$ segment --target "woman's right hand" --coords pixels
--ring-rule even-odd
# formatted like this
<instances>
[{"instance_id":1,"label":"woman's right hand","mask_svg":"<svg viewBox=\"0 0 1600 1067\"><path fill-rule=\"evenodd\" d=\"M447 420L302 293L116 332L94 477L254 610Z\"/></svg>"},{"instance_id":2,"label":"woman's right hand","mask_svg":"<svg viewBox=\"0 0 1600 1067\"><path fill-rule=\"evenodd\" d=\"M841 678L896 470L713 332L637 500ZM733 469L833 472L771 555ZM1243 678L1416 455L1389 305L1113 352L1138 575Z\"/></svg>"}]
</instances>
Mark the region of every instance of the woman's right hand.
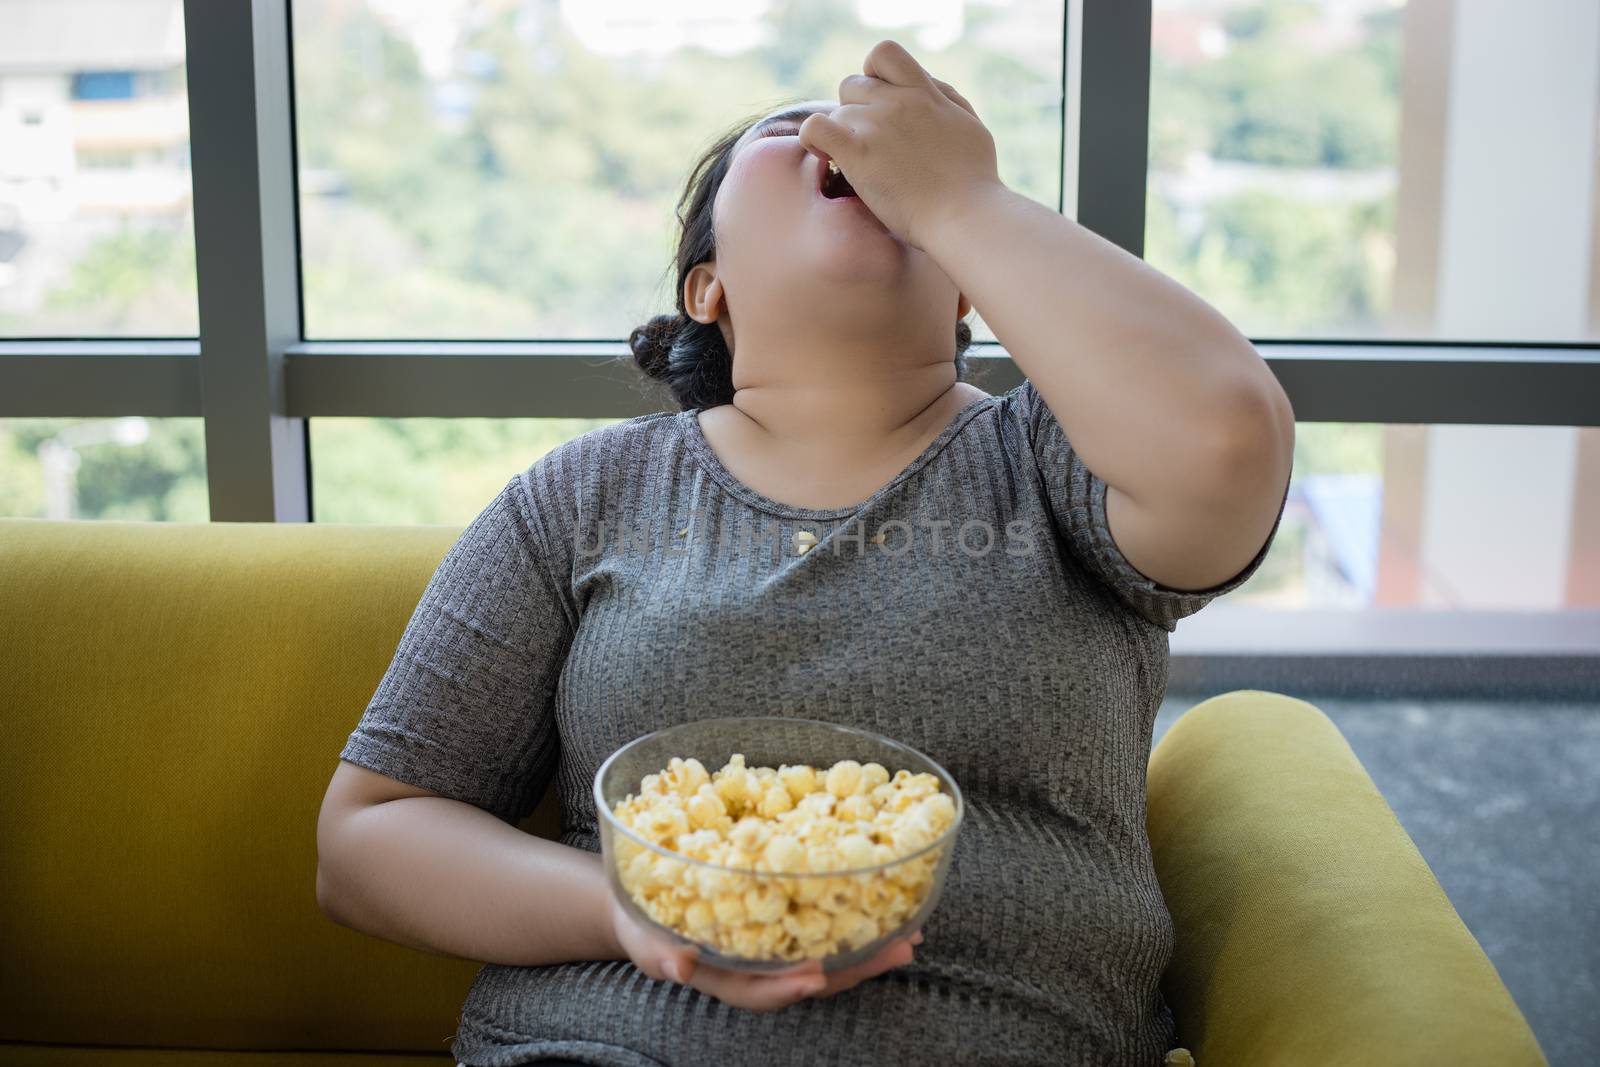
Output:
<instances>
[{"instance_id":1,"label":"woman's right hand","mask_svg":"<svg viewBox=\"0 0 1600 1067\"><path fill-rule=\"evenodd\" d=\"M685 983L729 1005L757 1012L774 1011L809 997L826 997L850 988L889 969L912 962L913 946L922 940L921 930L890 943L872 958L847 969L824 974L820 959L810 959L782 971L756 973L730 970L699 962L697 948L677 943L658 931L639 923L624 908L613 891L609 893L612 920L617 943L637 967L652 979Z\"/></svg>"}]
</instances>

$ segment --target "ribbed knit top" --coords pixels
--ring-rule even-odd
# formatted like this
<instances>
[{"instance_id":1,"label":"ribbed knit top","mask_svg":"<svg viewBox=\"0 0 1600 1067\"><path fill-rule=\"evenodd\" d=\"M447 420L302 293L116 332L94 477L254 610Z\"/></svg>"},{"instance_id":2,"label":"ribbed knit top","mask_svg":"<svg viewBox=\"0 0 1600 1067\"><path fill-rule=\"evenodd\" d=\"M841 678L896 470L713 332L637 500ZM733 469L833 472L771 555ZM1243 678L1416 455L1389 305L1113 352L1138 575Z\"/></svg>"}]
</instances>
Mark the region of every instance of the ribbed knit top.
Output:
<instances>
[{"instance_id":1,"label":"ribbed knit top","mask_svg":"<svg viewBox=\"0 0 1600 1067\"><path fill-rule=\"evenodd\" d=\"M1166 687L1169 631L1215 596L1243 583L1259 566L1278 524L1249 565L1229 582L1199 593L1171 590L1142 576L1121 554L1106 525L1106 484L1083 465L1032 383L968 403L916 459L863 503L833 510L785 506L738 481L711 450L693 410L653 413L587 432L555 448L513 477L452 545L427 586L374 695L341 758L520 822L553 782L562 807L561 843L599 852L592 783L602 761L637 736L683 721L732 715L791 715L849 724L895 738L935 758L961 785L967 809L943 892L913 961L840 993L763 1014L731 1007L689 986L650 979L629 961L577 961L545 966L484 965L469 991L450 1050L465 1064L500 1067L554 1056L615 1067L724 1063L872 1065L897 1062L1159 1066L1173 1041L1172 1018L1158 987L1175 941L1145 832L1146 773L1155 713Z\"/></svg>"}]
</instances>

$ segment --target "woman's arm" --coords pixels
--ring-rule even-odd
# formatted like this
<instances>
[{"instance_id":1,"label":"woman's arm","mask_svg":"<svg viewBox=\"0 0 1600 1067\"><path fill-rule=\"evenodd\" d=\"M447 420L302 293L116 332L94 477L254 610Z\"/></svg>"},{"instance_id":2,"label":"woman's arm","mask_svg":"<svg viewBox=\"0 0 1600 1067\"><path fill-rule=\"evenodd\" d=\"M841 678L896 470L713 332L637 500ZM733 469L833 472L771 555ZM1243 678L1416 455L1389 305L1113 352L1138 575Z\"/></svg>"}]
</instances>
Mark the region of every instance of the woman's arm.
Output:
<instances>
[{"instance_id":1,"label":"woman's arm","mask_svg":"<svg viewBox=\"0 0 1600 1067\"><path fill-rule=\"evenodd\" d=\"M328 917L343 926L424 951L490 963L539 965L581 960L627 959L617 940L609 909L610 894L600 855L528 834L471 804L438 796L413 795L379 802L340 805L332 787L318 824L317 902Z\"/></svg>"},{"instance_id":2,"label":"woman's arm","mask_svg":"<svg viewBox=\"0 0 1600 1067\"><path fill-rule=\"evenodd\" d=\"M973 304L1055 415L1086 466L1107 483L1107 523L1123 556L1148 578L1176 589L1205 589L1236 575L1259 551L1279 511L1292 463L1295 419L1288 399L1257 351L1221 313L1174 280L1074 221L1000 184L978 186L943 206L918 239Z\"/></svg>"}]
</instances>

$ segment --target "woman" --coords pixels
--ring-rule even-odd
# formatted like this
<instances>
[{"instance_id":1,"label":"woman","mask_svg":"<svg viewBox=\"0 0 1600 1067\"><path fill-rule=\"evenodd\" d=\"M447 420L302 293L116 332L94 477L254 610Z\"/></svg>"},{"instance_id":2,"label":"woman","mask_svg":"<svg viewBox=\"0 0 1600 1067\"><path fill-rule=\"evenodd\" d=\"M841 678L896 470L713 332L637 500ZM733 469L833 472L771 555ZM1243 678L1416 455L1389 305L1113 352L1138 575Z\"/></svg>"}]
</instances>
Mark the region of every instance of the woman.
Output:
<instances>
[{"instance_id":1,"label":"woman","mask_svg":"<svg viewBox=\"0 0 1600 1067\"><path fill-rule=\"evenodd\" d=\"M341 773L444 801L336 838L322 857L348 925L482 961L451 1050L466 1064L880 1063L902 1058L978 1063L1159 1065L1175 1036L1158 984L1174 943L1144 828L1146 765L1175 622L1252 575L1275 534L1289 480L1294 418L1281 389L1248 342L1215 310L1141 261L999 183L992 138L966 100L892 41L882 41L832 101L801 103L732 130L696 165L681 206L677 311L633 332L636 362L671 389L682 410L633 418L564 443L517 475L456 541L430 582L376 694L342 754ZM961 782L968 808L942 899L917 950L901 941L855 971L822 976L813 963L773 977L721 972L635 926L609 896L590 787L601 761L632 738L673 723L728 714L791 714L864 726L928 752ZM965 382L966 313L976 304L1028 380L998 397ZM559 846L512 829L554 781L564 813ZM856 195L828 179L833 159Z\"/></svg>"}]
</instances>

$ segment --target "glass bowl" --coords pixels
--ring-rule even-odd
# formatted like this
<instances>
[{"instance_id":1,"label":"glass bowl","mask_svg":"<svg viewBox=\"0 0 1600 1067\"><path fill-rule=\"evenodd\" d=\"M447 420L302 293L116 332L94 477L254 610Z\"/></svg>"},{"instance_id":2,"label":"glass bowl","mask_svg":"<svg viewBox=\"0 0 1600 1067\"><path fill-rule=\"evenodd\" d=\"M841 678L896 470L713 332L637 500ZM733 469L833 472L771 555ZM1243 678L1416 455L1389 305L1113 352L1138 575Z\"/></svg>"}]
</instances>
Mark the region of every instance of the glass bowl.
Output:
<instances>
[{"instance_id":1,"label":"glass bowl","mask_svg":"<svg viewBox=\"0 0 1600 1067\"><path fill-rule=\"evenodd\" d=\"M612 892L632 918L677 943L695 946L698 960L721 968L750 972L782 971L816 957L827 972L849 967L874 956L892 941L920 928L938 903L965 810L960 789L943 767L922 753L882 735L829 722L782 716L712 718L669 727L637 738L612 754L597 771L593 787L604 863ZM673 758L698 760L713 778L738 753L748 768L809 765L823 775L840 760L882 764L892 781L899 770L932 775L954 804L954 814L940 835L884 863L820 871L776 871L720 865L685 855L624 824L614 812L619 803L640 793L646 775L666 773Z\"/></svg>"}]
</instances>

